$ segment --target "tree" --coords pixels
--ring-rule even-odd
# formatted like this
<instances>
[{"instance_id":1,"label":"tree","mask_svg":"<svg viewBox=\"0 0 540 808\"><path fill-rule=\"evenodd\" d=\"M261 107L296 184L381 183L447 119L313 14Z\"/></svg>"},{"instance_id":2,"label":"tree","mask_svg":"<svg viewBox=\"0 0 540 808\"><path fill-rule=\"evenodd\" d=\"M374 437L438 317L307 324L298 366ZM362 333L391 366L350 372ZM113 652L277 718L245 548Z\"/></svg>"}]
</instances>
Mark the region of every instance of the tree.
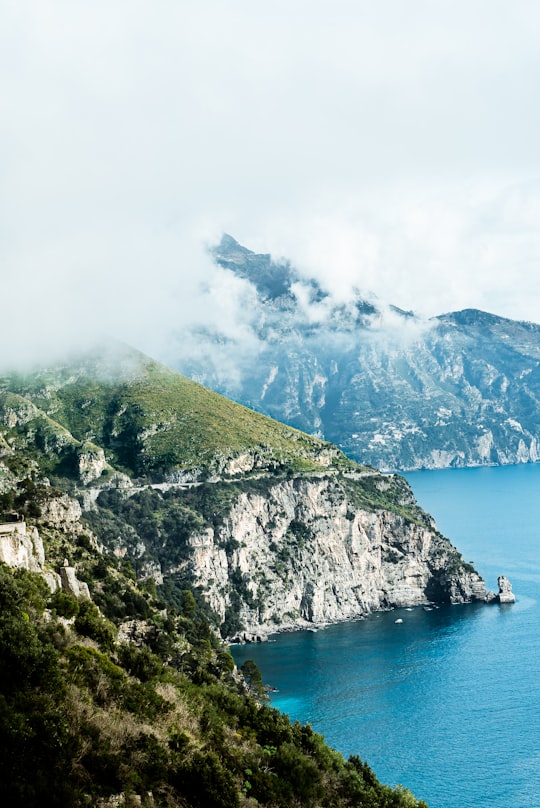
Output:
<instances>
[{"instance_id":1,"label":"tree","mask_svg":"<svg viewBox=\"0 0 540 808\"><path fill-rule=\"evenodd\" d=\"M249 659L241 666L241 670L249 690L256 698L262 698L266 696L262 678L259 668L253 660Z\"/></svg>"}]
</instances>

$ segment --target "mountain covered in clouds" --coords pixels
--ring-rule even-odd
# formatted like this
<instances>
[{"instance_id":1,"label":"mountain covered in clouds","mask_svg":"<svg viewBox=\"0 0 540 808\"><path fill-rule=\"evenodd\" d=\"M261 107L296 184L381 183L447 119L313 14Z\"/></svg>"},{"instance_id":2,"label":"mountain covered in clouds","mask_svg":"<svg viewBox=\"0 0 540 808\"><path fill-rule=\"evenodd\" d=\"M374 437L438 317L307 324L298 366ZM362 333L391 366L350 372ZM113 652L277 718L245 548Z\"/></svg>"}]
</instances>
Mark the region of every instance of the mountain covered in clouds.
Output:
<instances>
[{"instance_id":1,"label":"mountain covered in clouds","mask_svg":"<svg viewBox=\"0 0 540 808\"><path fill-rule=\"evenodd\" d=\"M339 445L350 457L383 469L441 468L537 461L540 457L540 325L514 321L473 309L444 314L428 320L355 292L346 303L336 301L317 281L303 277L290 263L250 251L226 234L211 254L221 271L228 274L237 294L243 295L243 331L233 336L221 326L202 328L197 334L198 352L180 361L180 370L213 388L279 420Z\"/></svg>"}]
</instances>

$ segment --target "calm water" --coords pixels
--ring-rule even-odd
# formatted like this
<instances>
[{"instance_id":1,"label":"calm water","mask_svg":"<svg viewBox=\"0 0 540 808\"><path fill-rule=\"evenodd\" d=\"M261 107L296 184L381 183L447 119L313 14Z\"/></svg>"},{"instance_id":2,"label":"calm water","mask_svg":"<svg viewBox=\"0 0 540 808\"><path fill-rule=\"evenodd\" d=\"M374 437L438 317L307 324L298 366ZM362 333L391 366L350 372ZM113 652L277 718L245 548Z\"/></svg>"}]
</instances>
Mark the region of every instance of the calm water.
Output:
<instances>
[{"instance_id":1,"label":"calm water","mask_svg":"<svg viewBox=\"0 0 540 808\"><path fill-rule=\"evenodd\" d=\"M419 503L435 517L439 528L458 546L466 561L473 561L489 587L495 590L497 576L504 573L511 581L518 601L513 605L497 606L474 605L396 611L374 615L360 622L332 626L320 631L278 635L270 643L233 648L238 664L251 657L258 663L265 681L278 689L271 702L294 719L309 723L345 755L356 753L369 762L381 780L389 784L403 783L434 808L538 808L540 804L540 553L540 464L513 467L408 473ZM401 616L403 624L393 622Z\"/></svg>"}]
</instances>

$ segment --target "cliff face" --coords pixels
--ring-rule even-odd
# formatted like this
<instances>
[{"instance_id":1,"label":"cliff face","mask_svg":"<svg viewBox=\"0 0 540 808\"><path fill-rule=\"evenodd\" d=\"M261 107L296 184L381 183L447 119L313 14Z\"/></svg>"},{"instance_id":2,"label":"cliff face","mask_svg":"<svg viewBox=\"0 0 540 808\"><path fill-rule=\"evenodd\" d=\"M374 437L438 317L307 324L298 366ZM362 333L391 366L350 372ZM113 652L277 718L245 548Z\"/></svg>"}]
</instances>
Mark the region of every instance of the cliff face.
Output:
<instances>
[{"instance_id":1,"label":"cliff face","mask_svg":"<svg viewBox=\"0 0 540 808\"><path fill-rule=\"evenodd\" d=\"M88 584L77 579L76 571L66 559L57 572L47 561L42 537L36 526L28 527L25 521L0 523L0 561L10 567L38 573L43 577L52 593L61 589L76 597L90 598ZM54 529L67 534L71 539L85 530L80 522L81 510L78 502L65 495L57 498L51 498L43 505L41 519Z\"/></svg>"},{"instance_id":2,"label":"cliff face","mask_svg":"<svg viewBox=\"0 0 540 808\"><path fill-rule=\"evenodd\" d=\"M214 495L206 521L199 512L183 542L177 524L154 544L132 530L131 544L126 545L109 535L107 545L118 558L134 558L142 577L153 577L158 585L180 576L183 586L200 587L209 606L217 615L224 637L250 639L284 629L301 628L357 618L377 610L436 602L460 603L487 598L484 582L445 537L440 536L429 516L416 507L408 483L400 477L384 477L374 472L349 472L347 476L322 472L317 476L279 479L259 478L243 490L243 483L209 482L202 498ZM61 588L77 597L90 597L87 585L77 579L76 570L66 560L51 567L46 565L42 539L36 527L20 522L0 525L0 560L12 566L42 573L52 591ZM42 500L39 524L60 552L60 536L68 553L83 539L88 544L96 541L80 521L84 516L78 501L64 495ZM157 489L152 495L158 522L167 523L172 512L186 506L196 488L171 487L166 501ZM125 508L133 507L138 521L145 491L122 490L118 495ZM389 489L397 510L360 504L367 491L385 496ZM234 495L224 496L234 486ZM169 511L162 508L169 500Z\"/></svg>"},{"instance_id":3,"label":"cliff face","mask_svg":"<svg viewBox=\"0 0 540 808\"><path fill-rule=\"evenodd\" d=\"M89 591L61 552L78 557L77 547L90 546L135 564L140 578L153 578L157 585L177 585L176 592L198 588L215 615L224 637L250 639L278 631L358 618L377 610L436 602L459 603L486 599L485 583L445 537L438 532L431 518L418 507L405 479L364 470L343 472L327 471L306 475L228 480L189 485L162 484L102 491L86 513L74 498L64 495L41 496L41 514L37 522L56 552L55 567L45 566L43 543L36 526L28 529L23 521L0 526L0 559L10 565L42 573L53 592L59 587L76 596L89 597ZM90 518L102 547L82 522Z\"/></svg>"},{"instance_id":4,"label":"cliff face","mask_svg":"<svg viewBox=\"0 0 540 808\"><path fill-rule=\"evenodd\" d=\"M22 568L34 572L42 572L45 558L43 543L36 527L28 528L24 521L4 524L0 524L0 560L9 566L16 568Z\"/></svg>"},{"instance_id":5,"label":"cliff face","mask_svg":"<svg viewBox=\"0 0 540 808\"><path fill-rule=\"evenodd\" d=\"M241 638L287 628L303 627L359 617L373 611L393 607L419 605L430 601L459 603L486 598L485 583L426 518L424 524L385 509L372 511L359 508L335 478L323 477L319 479L293 479L271 485L265 495L247 492L240 494L220 526L207 528L190 537L190 565L196 582L205 587L206 599L225 624L232 611L237 613Z\"/></svg>"}]
</instances>

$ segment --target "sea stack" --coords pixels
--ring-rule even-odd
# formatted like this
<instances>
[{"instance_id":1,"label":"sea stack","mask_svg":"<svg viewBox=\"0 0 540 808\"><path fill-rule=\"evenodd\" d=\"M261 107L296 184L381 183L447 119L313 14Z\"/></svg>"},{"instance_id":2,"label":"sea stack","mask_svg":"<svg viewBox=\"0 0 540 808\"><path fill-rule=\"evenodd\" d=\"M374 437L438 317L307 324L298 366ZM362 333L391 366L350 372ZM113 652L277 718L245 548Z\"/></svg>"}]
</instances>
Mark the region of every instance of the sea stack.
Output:
<instances>
[{"instance_id":1,"label":"sea stack","mask_svg":"<svg viewBox=\"0 0 540 808\"><path fill-rule=\"evenodd\" d=\"M499 603L515 603L515 596L512 590L512 585L508 579L504 576L499 576L497 580L499 589L498 598Z\"/></svg>"}]
</instances>

